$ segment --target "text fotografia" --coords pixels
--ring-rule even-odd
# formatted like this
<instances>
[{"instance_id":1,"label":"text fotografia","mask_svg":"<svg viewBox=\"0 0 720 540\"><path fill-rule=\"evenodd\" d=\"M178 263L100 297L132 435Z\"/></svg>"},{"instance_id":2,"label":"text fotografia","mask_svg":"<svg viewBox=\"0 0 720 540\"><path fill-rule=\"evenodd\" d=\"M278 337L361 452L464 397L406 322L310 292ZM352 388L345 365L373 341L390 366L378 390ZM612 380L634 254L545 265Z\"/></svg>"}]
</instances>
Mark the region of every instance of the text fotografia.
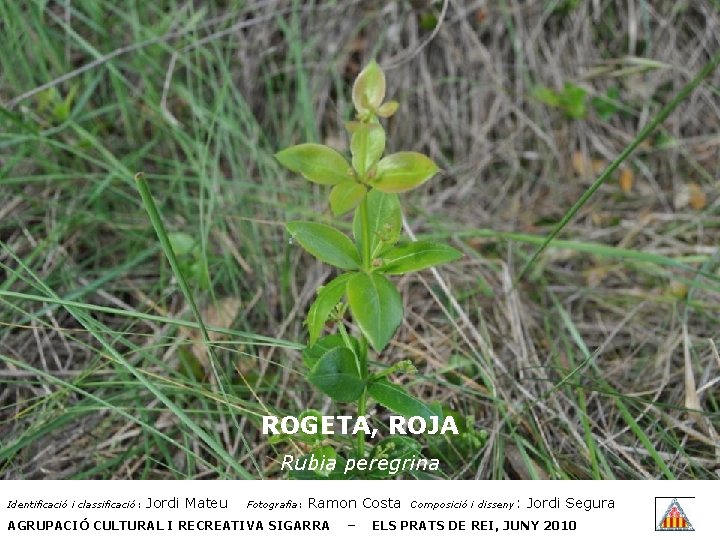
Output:
<instances>
[{"instance_id":1,"label":"text fotografia","mask_svg":"<svg viewBox=\"0 0 720 540\"><path fill-rule=\"evenodd\" d=\"M365 416L354 417L350 416L319 416L309 415L301 418L290 416L279 418L275 416L263 416L263 423L262 430L264 435L294 435L300 433L311 435L319 434L326 435L340 434L345 435L356 435L360 433L373 438L378 434L378 429L370 427L368 420ZM414 416L407 418L400 416L389 416L389 435L451 434L458 435L459 431L452 416L447 416L441 421L439 417L433 416L426 418L419 416Z\"/></svg>"}]
</instances>

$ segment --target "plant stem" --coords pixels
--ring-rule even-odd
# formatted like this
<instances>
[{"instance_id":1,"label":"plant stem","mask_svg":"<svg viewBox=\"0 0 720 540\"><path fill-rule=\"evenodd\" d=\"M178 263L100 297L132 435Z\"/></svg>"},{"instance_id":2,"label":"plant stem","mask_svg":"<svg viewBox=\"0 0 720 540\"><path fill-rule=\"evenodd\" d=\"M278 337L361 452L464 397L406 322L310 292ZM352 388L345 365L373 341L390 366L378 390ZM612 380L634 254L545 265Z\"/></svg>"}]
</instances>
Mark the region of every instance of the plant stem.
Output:
<instances>
[{"instance_id":1,"label":"plant stem","mask_svg":"<svg viewBox=\"0 0 720 540\"><path fill-rule=\"evenodd\" d=\"M358 459L363 459L365 456L365 434L363 431L359 431L356 436L357 438L357 455ZM358 402L358 417L365 415L366 409L366 396L367 390L363 390Z\"/></svg>"},{"instance_id":2,"label":"plant stem","mask_svg":"<svg viewBox=\"0 0 720 540\"><path fill-rule=\"evenodd\" d=\"M361 243L361 249L363 260L363 270L369 273L371 266L371 250L370 227L368 215L367 200L367 195L362 201L359 208L362 232ZM368 377L368 364L367 360L368 346L368 342L366 336L360 331L359 342L360 346L359 357L359 367L361 379L367 383ZM365 435L362 431L356 435L357 439L357 449L358 459L365 458ZM366 411L367 389L364 389L358 400L358 416L364 416Z\"/></svg>"},{"instance_id":3,"label":"plant stem","mask_svg":"<svg viewBox=\"0 0 720 540\"><path fill-rule=\"evenodd\" d=\"M362 235L362 245L363 269L367 272L371 269L371 249L370 230L367 205L367 196L365 196L360 204L360 216L363 234Z\"/></svg>"},{"instance_id":4,"label":"plant stem","mask_svg":"<svg viewBox=\"0 0 720 540\"><path fill-rule=\"evenodd\" d=\"M362 380L367 382L368 378L368 365L367 358L368 344L367 339L361 332L359 341L360 343L359 359L360 365L360 373ZM365 457L365 433L361 431L356 434L357 440L357 449L358 459L361 459ZM364 389L358 400L358 416L364 416L366 412L367 389Z\"/></svg>"}]
</instances>

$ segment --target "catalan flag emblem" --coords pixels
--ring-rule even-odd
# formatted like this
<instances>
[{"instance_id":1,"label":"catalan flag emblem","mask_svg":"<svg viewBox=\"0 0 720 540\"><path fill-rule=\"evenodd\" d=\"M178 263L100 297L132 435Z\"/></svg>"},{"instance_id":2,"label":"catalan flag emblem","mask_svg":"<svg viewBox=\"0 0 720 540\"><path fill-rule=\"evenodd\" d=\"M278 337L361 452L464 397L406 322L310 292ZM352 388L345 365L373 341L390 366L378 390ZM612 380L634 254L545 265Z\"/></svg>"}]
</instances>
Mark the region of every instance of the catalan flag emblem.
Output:
<instances>
[{"instance_id":1,"label":"catalan flag emblem","mask_svg":"<svg viewBox=\"0 0 720 540\"><path fill-rule=\"evenodd\" d=\"M694 530L684 511L676 498L673 499L668 508L656 526L656 531L694 531Z\"/></svg>"}]
</instances>

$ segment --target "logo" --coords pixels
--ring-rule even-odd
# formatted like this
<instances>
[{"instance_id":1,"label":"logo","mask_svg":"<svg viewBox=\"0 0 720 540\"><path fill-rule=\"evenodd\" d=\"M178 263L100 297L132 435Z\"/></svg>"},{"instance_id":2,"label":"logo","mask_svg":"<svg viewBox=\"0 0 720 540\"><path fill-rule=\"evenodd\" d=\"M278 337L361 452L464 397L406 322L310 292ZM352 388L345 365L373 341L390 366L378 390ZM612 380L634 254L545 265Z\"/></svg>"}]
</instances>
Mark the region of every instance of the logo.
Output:
<instances>
[{"instance_id":1,"label":"logo","mask_svg":"<svg viewBox=\"0 0 720 540\"><path fill-rule=\"evenodd\" d=\"M694 531L692 525L678 499L679 498L673 498L655 497L656 517L656 531ZM691 497L681 499L687 504L694 498ZM670 501L668 506L667 501Z\"/></svg>"}]
</instances>

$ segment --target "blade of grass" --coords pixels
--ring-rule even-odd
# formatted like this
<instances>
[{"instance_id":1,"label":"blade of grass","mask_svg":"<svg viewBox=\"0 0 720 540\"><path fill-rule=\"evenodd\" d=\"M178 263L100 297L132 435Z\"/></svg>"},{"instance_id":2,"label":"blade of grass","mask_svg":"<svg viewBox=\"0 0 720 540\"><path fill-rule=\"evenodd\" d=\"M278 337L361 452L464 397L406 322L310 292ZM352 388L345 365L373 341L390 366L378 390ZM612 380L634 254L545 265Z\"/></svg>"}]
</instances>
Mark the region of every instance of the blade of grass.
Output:
<instances>
[{"instance_id":1,"label":"blade of grass","mask_svg":"<svg viewBox=\"0 0 720 540\"><path fill-rule=\"evenodd\" d=\"M190 306L192 312L199 326L202 338L209 357L209 365L220 390L228 405L230 401L217 368L218 360L212 347L208 330L205 325L200 311L183 273L171 244L158 209L151 194L143 173L136 173L135 180L146 210L160 242L162 249L170 264L182 292ZM234 410L228 406L228 410L235 425L237 432L241 435L247 447L247 442L242 434L241 428ZM259 474L261 469L255 461L254 454L248 453Z\"/></svg>"},{"instance_id":2,"label":"blade of grass","mask_svg":"<svg viewBox=\"0 0 720 540\"><path fill-rule=\"evenodd\" d=\"M200 456L195 454L191 446L187 446L173 439L150 424L144 422L123 408L114 405L110 402L72 383L36 368L29 364L14 359L4 355L0 355L0 359L9 364L35 374L41 379L59 387L78 394L100 405L103 409L112 411L122 417L138 425L143 429L164 440L169 444L178 448L186 454L191 454L209 467L213 467ZM72 409L67 411L63 417L55 420L50 424L44 423L38 430L25 432L21 438L15 441L5 441L0 447L0 462L10 459L14 453L28 444L26 437L36 438L46 432L51 432L54 428L56 423L73 420L75 416Z\"/></svg>"},{"instance_id":3,"label":"blade of grass","mask_svg":"<svg viewBox=\"0 0 720 540\"><path fill-rule=\"evenodd\" d=\"M143 173L137 173L135 176L136 183L146 210L160 242L163 252L168 260L182 293L187 301L198 324L205 345L210 356L214 363L216 359L210 345L211 341L208 330L205 325L200 311L188 284L178 262L156 205L153 199Z\"/></svg>"},{"instance_id":4,"label":"blade of grass","mask_svg":"<svg viewBox=\"0 0 720 540\"><path fill-rule=\"evenodd\" d=\"M212 437L198 424L194 421L166 395L149 380L140 370L125 359L104 337L98 326L103 326L97 320L76 308L69 306L65 306L67 311L97 340L110 358L129 372L140 382L174 414L177 418L200 438L231 469L242 478L249 479L255 478L247 470L238 463L216 439ZM6 251L18 265L24 271L36 282L38 287L51 297L51 301L58 300L57 296L24 262L8 245L0 241L0 247ZM205 329L206 341L211 341ZM170 244L166 234L165 240Z\"/></svg>"},{"instance_id":5,"label":"blade of grass","mask_svg":"<svg viewBox=\"0 0 720 540\"><path fill-rule=\"evenodd\" d=\"M131 318L160 323L168 324L191 329L200 330L200 323L182 320L164 316L126 310L112 307L69 300L65 299L32 294L0 290L0 298L10 298L41 302L47 302L68 308L78 308L86 310L106 313ZM257 341L237 341L236 344L282 347L299 350L304 347L299 344L285 340L263 336L256 334L224 328L206 325L206 330L221 334L249 339ZM47 310L44 308L33 315L38 316Z\"/></svg>"},{"instance_id":6,"label":"blade of grass","mask_svg":"<svg viewBox=\"0 0 720 540\"><path fill-rule=\"evenodd\" d=\"M675 475L670 470L655 446L629 411L623 400L624 396L610 385L602 376L596 363L598 351L591 353L575 324L571 320L570 316L555 297L554 299L555 307L560 312L561 318L569 332L572 339L580 350L585 359L566 378L579 374L578 370L587 365L598 375L597 379L601 387L606 393L614 395L613 402L630 429L640 442L667 479L675 479Z\"/></svg>"},{"instance_id":7,"label":"blade of grass","mask_svg":"<svg viewBox=\"0 0 720 540\"><path fill-rule=\"evenodd\" d=\"M595 256L630 261L645 264L651 264L663 267L680 269L718 284L714 287L705 285L707 289L720 292L720 276L702 268L697 269L687 263L704 263L711 257L707 255L690 255L682 257L669 257L664 255L631 249L578 240L554 239L552 243L552 248L566 249L584 253L589 253ZM493 238L534 245L542 246L546 244L549 237L516 232L500 231L489 229L472 229L458 231L451 234L439 234L423 235L418 239L446 239L450 236L457 238Z\"/></svg>"}]
</instances>

